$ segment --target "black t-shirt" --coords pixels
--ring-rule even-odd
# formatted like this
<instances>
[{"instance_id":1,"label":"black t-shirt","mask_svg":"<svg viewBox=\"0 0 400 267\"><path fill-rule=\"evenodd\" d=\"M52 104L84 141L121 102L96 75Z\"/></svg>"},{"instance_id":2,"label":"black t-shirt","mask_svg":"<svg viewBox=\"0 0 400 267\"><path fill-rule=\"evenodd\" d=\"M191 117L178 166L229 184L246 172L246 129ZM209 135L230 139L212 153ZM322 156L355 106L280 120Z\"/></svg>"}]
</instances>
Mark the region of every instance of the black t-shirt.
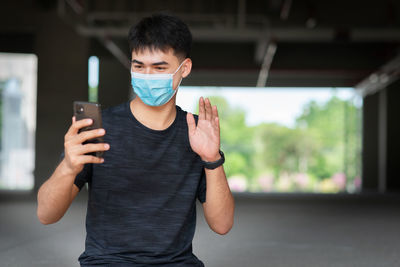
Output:
<instances>
[{"instance_id":1,"label":"black t-shirt","mask_svg":"<svg viewBox=\"0 0 400 267\"><path fill-rule=\"evenodd\" d=\"M104 164L86 164L82 172L77 175L74 183L81 189L87 181L89 188L89 196L86 221L86 229L87 233L84 252L79 256L81 266L205 266L192 252L192 244L196 223L196 197L201 203L205 203L206 191L206 179L200 157L190 148L186 118L186 112L177 106L177 115L171 126L164 130L159 131L148 128L135 119L131 112L129 102L102 111L103 128L107 131L104 140L110 144L110 149L104 153Z\"/></svg>"}]
</instances>

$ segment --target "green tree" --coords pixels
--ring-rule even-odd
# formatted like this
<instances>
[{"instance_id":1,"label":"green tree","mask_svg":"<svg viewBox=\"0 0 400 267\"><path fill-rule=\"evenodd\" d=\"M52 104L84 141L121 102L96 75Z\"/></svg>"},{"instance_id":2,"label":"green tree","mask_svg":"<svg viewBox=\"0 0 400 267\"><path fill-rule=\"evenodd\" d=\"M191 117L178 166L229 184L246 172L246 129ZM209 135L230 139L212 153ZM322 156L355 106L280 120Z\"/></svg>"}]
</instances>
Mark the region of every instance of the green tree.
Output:
<instances>
[{"instance_id":1,"label":"green tree","mask_svg":"<svg viewBox=\"0 0 400 267\"><path fill-rule=\"evenodd\" d=\"M314 101L309 102L304 108L302 113L296 120L297 128L304 130L312 137L317 148L310 159L309 172L320 179L330 177L336 172L344 172L347 177L354 177L359 174L358 162L360 161L359 141L359 118L360 110L349 100L340 100L337 96L333 96L330 100L325 103L319 104Z\"/></svg>"},{"instance_id":2,"label":"green tree","mask_svg":"<svg viewBox=\"0 0 400 267\"><path fill-rule=\"evenodd\" d=\"M307 132L300 129L293 129L274 123L264 123L255 127L254 142L256 153L254 159L254 165L260 174L268 170L273 170L274 177L279 177L282 172L293 173L306 171L308 162L315 149L315 145L311 136L307 135Z\"/></svg>"},{"instance_id":3,"label":"green tree","mask_svg":"<svg viewBox=\"0 0 400 267\"><path fill-rule=\"evenodd\" d=\"M360 110L350 101L342 100L335 96L325 103L319 103L312 101L305 105L301 114L296 120L295 128L291 128L275 123L265 123L252 127L246 126L246 112L238 107L232 107L222 96L209 97L213 105L217 105L219 113L221 130L221 144L226 156L225 170L228 177L246 177L248 183L252 189L258 189L256 178L269 172L278 180L282 174L289 175L298 173L307 174L314 181L329 178L337 172L344 172L347 177L353 178L359 174L360 166L360 143L359 132Z\"/></svg>"}]
</instances>

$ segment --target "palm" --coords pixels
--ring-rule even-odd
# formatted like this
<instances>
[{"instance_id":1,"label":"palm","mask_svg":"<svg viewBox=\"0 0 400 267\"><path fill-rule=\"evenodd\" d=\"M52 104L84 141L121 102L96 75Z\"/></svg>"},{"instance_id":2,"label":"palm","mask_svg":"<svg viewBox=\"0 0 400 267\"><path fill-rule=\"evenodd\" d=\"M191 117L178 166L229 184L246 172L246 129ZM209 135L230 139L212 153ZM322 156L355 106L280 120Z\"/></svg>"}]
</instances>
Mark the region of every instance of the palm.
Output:
<instances>
[{"instance_id":1,"label":"palm","mask_svg":"<svg viewBox=\"0 0 400 267\"><path fill-rule=\"evenodd\" d=\"M199 103L199 117L197 127L192 114L188 113L187 120L189 132L189 139L192 150L200 156L203 160L208 161L215 161L219 154L220 142L220 130L219 125L218 112L216 106L212 107L210 102L207 98L204 102L203 98L200 98Z\"/></svg>"}]
</instances>

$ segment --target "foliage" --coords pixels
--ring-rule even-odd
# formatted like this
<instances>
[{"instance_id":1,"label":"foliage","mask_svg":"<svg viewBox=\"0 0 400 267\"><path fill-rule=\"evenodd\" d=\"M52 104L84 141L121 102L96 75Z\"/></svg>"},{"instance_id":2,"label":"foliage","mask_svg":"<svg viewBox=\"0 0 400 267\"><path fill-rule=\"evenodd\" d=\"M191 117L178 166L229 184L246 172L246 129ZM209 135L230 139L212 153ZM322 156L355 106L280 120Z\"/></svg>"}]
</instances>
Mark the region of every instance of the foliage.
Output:
<instances>
[{"instance_id":1,"label":"foliage","mask_svg":"<svg viewBox=\"0 0 400 267\"><path fill-rule=\"evenodd\" d=\"M360 109L350 101L342 100L335 96L325 103L318 103L312 100L304 106L302 112L296 119L296 124L293 129L276 123L262 123L256 126L250 127L246 125L246 112L239 108L230 106L228 102L220 96L210 98L212 104L218 107L221 126L221 144L226 156L225 170L228 178L232 178L231 188L235 188L235 182L245 179L247 190L256 191L312 191L335 192L345 189L346 183L350 183L360 175L360 142L359 133ZM237 188L243 188L241 181Z\"/></svg>"},{"instance_id":2,"label":"foliage","mask_svg":"<svg viewBox=\"0 0 400 267\"><path fill-rule=\"evenodd\" d=\"M302 113L296 120L298 128L306 130L314 136L316 145L318 143L318 153L314 154L310 163L309 171L321 179L331 177L337 170L341 170L345 173L347 177L354 177L359 175L358 169L359 153L359 143L358 124L360 119L359 114L359 109L349 101L341 100L334 95L326 104L318 104L313 100L305 106Z\"/></svg>"}]
</instances>

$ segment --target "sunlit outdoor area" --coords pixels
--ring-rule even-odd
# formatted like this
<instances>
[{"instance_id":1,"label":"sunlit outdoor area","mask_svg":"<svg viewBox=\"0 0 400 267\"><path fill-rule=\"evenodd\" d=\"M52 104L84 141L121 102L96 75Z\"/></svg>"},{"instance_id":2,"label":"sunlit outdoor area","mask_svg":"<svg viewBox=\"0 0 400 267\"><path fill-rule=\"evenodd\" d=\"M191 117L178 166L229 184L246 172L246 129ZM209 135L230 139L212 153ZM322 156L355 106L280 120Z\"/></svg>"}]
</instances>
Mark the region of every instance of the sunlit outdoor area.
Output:
<instances>
[{"instance_id":1,"label":"sunlit outdoor area","mask_svg":"<svg viewBox=\"0 0 400 267\"><path fill-rule=\"evenodd\" d=\"M359 192L361 188L361 120L362 98L355 93L354 88L271 88L181 87L177 99L177 104L189 112L198 113L198 100L200 96L209 97L212 104L218 106L221 125L221 136L222 148L226 156L225 170L232 191L241 192L311 192L323 193Z\"/></svg>"},{"instance_id":2,"label":"sunlit outdoor area","mask_svg":"<svg viewBox=\"0 0 400 267\"><path fill-rule=\"evenodd\" d=\"M0 53L0 139L0 189L23 190L28 190L33 188L34 179L33 174L34 167L36 116L36 90L37 68L37 56L30 54L14 54Z\"/></svg>"}]
</instances>

